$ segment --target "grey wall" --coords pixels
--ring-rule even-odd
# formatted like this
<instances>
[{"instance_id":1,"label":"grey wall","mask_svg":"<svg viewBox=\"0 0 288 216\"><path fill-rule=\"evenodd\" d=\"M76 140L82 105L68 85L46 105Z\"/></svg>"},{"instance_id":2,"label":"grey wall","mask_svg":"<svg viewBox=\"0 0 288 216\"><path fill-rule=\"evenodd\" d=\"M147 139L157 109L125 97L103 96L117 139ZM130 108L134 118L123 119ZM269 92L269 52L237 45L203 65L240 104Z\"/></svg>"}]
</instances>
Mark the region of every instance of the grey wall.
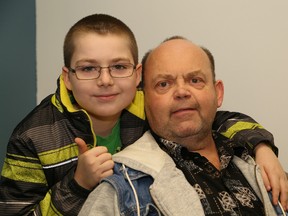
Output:
<instances>
[{"instance_id":1,"label":"grey wall","mask_svg":"<svg viewBox=\"0 0 288 216\"><path fill-rule=\"evenodd\" d=\"M140 57L148 49L157 44L166 37L175 34L180 34L210 48L215 55L217 63L217 73L226 85L226 97L224 105L224 109L241 111L254 117L275 135L275 141L280 150L280 159L284 167L288 169L286 129L288 101L286 96L287 92L287 50L288 26L283 23L288 17L287 11L288 5L287 0L274 1L252 1L230 2L229 0L200 2L186 1L182 4L164 1L154 2L145 1L141 2L129 1L97 1L91 0L70 2L69 0L63 0L37 1L38 65L38 92L36 88L35 8L35 0L0 0L0 122L0 167L2 167L8 139L14 128L36 105L36 92L38 96L38 103L45 96L55 91L56 84L55 80L61 72L62 61L62 45L65 34L71 25L80 18L89 14L97 12L105 12L116 16L128 24L134 31L140 46ZM63 11L66 11L68 3L70 12L63 15ZM50 16L53 9L54 15ZM165 2L165 10L162 8ZM149 10L150 15L146 16ZM112 2L115 7L111 7Z\"/></svg>"},{"instance_id":2,"label":"grey wall","mask_svg":"<svg viewBox=\"0 0 288 216\"><path fill-rule=\"evenodd\" d=\"M2 167L8 141L8 140L14 128L36 104L36 41L36 34L35 28L36 24L35 19L35 0L27 0L23 1L15 0L0 0L0 82L0 97L1 101L0 110L0 165L1 169Z\"/></svg>"},{"instance_id":3,"label":"grey wall","mask_svg":"<svg viewBox=\"0 0 288 216\"><path fill-rule=\"evenodd\" d=\"M165 38L174 35L182 35L211 50L215 58L217 79L222 79L225 87L224 103L222 109L242 112L253 117L274 135L275 141L280 150L279 159L284 167L288 172L288 138L287 133L288 111L288 75L287 70L288 30L287 19L288 0L273 1L269 0L243 0L239 1L223 0L206 0L202 1L190 0L175 1L171 0L149 0L143 1L127 0L123 1L115 0L98 1L92 0L51 0L47 1L36 0L37 26L37 100L38 104L47 95L54 92L56 87L56 80L60 73L63 65L63 57L62 50L65 34L72 25L81 18L93 13L107 13L115 16L124 21L134 32L139 45L140 57L149 49L155 46Z\"/></svg>"}]
</instances>

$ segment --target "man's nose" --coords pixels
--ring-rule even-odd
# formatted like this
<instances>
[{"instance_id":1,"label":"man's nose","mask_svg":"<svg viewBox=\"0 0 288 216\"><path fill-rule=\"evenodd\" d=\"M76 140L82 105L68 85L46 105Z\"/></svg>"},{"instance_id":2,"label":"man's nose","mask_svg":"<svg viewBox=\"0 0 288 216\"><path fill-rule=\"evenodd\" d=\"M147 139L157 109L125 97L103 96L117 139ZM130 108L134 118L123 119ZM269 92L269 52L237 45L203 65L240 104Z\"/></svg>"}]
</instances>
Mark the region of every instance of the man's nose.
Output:
<instances>
[{"instance_id":1,"label":"man's nose","mask_svg":"<svg viewBox=\"0 0 288 216\"><path fill-rule=\"evenodd\" d=\"M175 87L175 90L174 95L176 99L189 98L191 97L191 92L189 88L188 84L182 83L181 84L177 84Z\"/></svg>"}]
</instances>

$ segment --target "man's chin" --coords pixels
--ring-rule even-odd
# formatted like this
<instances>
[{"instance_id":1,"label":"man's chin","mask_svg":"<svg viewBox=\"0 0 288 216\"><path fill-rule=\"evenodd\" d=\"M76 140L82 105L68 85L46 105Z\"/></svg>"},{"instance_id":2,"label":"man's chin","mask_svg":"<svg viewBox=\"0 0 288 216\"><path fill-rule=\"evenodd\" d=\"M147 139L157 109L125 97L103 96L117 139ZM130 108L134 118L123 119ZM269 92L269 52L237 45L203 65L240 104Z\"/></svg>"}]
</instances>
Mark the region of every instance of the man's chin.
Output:
<instances>
[{"instance_id":1,"label":"man's chin","mask_svg":"<svg viewBox=\"0 0 288 216\"><path fill-rule=\"evenodd\" d=\"M193 136L198 134L199 132L199 128L191 127L191 124L190 127L184 126L185 127L181 126L175 127L173 131L174 136L176 136L180 138L184 138Z\"/></svg>"}]
</instances>

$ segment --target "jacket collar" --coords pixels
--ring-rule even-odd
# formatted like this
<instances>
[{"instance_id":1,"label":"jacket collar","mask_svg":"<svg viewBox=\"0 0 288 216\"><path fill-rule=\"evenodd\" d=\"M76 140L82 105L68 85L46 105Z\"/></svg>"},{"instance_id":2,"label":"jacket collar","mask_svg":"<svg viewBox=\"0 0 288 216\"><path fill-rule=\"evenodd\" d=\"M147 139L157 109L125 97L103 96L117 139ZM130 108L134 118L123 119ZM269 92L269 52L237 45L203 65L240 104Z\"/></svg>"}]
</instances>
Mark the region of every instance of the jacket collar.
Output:
<instances>
[{"instance_id":1,"label":"jacket collar","mask_svg":"<svg viewBox=\"0 0 288 216\"><path fill-rule=\"evenodd\" d=\"M120 152L113 155L113 160L119 163L123 163L132 168L148 174L153 177L154 181L150 188L150 191L154 201L164 215L205 215L199 198L196 192L186 179L183 173L178 169L173 161L159 146L149 131L147 131L140 139Z\"/></svg>"}]
</instances>

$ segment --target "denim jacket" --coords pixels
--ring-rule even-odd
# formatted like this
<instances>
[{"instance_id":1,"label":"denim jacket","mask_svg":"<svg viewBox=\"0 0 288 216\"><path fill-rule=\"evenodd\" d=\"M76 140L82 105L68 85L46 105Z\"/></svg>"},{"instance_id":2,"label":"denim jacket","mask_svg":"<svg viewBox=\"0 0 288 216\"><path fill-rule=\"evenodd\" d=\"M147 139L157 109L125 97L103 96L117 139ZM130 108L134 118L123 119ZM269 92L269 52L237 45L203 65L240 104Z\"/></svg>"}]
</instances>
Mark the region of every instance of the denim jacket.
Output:
<instances>
[{"instance_id":1,"label":"denim jacket","mask_svg":"<svg viewBox=\"0 0 288 216\"><path fill-rule=\"evenodd\" d=\"M118 204L120 212L120 215L125 215L137 216L137 212L139 211L141 216L147 216L145 215L154 216L160 216L161 214L160 212L154 204L149 191L149 187L153 182L153 178L150 176L140 171L135 170L130 168L126 168L125 165L120 164L116 163L114 167L114 175L107 177L103 181L107 182L112 185L117 192L118 200Z\"/></svg>"},{"instance_id":2,"label":"denim jacket","mask_svg":"<svg viewBox=\"0 0 288 216\"><path fill-rule=\"evenodd\" d=\"M117 194L118 198L118 205L122 216L123 215L133 215L137 216L137 204L139 207L139 211L141 216L160 216L161 214L159 210L155 205L151 197L149 190L150 186L153 182L153 178L150 176L140 171L125 166L124 164L116 163L114 167L114 175L110 176L102 181L107 182L113 186ZM288 213L284 211L279 203L274 208L277 216L288 216ZM272 203L272 194L270 191L268 194Z\"/></svg>"},{"instance_id":3,"label":"denim jacket","mask_svg":"<svg viewBox=\"0 0 288 216\"><path fill-rule=\"evenodd\" d=\"M139 207L141 214L137 215L154 215L150 212L155 210L155 216L158 208L163 215L169 216L190 215L205 216L204 210L196 190L190 185L181 171L177 169L173 159L162 150L160 148L148 130L137 142L136 142L113 156L113 160L117 163L114 175L103 182L91 192L79 215L82 216L102 216L123 215L131 211L131 215L136 215L137 203L136 199L138 199ZM250 157L245 161L235 156L233 161L241 171L264 204L265 214L270 216L277 215L272 205L262 179L259 167L256 165L254 160ZM130 187L129 179L134 187ZM150 207L148 211L144 211L146 207ZM124 171L127 171L128 179ZM155 204L156 208L152 208Z\"/></svg>"}]
</instances>

